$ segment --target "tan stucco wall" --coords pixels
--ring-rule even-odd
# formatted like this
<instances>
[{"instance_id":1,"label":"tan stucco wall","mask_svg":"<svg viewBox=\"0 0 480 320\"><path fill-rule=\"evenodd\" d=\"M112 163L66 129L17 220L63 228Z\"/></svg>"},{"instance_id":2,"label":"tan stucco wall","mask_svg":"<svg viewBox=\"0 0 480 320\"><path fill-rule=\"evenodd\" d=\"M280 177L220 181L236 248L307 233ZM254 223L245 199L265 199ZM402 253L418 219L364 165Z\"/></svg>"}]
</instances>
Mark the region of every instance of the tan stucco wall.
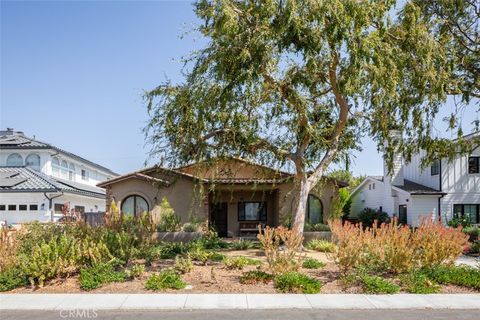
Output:
<instances>
[{"instance_id":1,"label":"tan stucco wall","mask_svg":"<svg viewBox=\"0 0 480 320\"><path fill-rule=\"evenodd\" d=\"M179 178L171 185L167 187L156 186L147 181L136 179L130 179L111 184L110 189L111 196L114 200L120 209L122 201L128 196L136 194L145 198L154 216L158 216L159 206L163 197L166 197L176 214L180 217L182 222L188 222L189 214L192 213L201 219L206 219L208 211L208 203L200 198L194 193L201 187L198 185L194 187L193 181L187 178Z\"/></svg>"},{"instance_id":2,"label":"tan stucco wall","mask_svg":"<svg viewBox=\"0 0 480 320\"><path fill-rule=\"evenodd\" d=\"M338 188L333 182L329 181L322 181L316 187L312 189L310 193L316 196L321 200L323 207L323 211L324 223L326 223L329 216L331 212L331 208L332 198L338 194ZM279 215L277 224L281 222L287 215L292 215L293 211L293 202L295 196L293 191L294 183L287 183L279 186L278 200L279 206Z\"/></svg>"}]
</instances>

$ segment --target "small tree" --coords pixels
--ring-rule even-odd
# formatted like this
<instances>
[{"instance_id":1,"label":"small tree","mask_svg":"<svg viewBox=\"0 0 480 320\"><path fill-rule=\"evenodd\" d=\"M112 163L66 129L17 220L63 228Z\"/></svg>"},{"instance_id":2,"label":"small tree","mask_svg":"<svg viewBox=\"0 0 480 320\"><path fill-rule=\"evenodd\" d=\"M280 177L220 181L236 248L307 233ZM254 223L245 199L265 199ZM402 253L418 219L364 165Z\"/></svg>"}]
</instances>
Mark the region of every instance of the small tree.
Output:
<instances>
[{"instance_id":1,"label":"small tree","mask_svg":"<svg viewBox=\"0 0 480 320\"><path fill-rule=\"evenodd\" d=\"M276 0L260 1L200 0L195 2L195 11L202 24L197 30L209 41L204 49L194 53L187 62L186 80L178 84L166 82L145 94L151 118L145 130L152 144L152 153L172 166L209 159L216 156L237 155L280 167L291 166L294 172L295 196L293 207L294 229L303 233L308 194L318 183L332 162L342 160L351 150L360 148L360 136L367 134L377 141L390 169L395 153L403 153L407 160L422 148L427 152L427 162L444 154L451 156L458 151L466 152L472 149L471 141L457 140L455 149L449 140L432 138L433 119L449 93L448 87L454 80L454 69L449 62L449 46L436 38L435 25L422 15L422 9L416 1L405 1L400 11L395 6L395 1L365 0ZM389 133L395 128L404 139L395 139Z\"/></svg>"},{"instance_id":2,"label":"small tree","mask_svg":"<svg viewBox=\"0 0 480 320\"><path fill-rule=\"evenodd\" d=\"M169 203L166 197L164 197L161 202L160 206L160 210L159 221L157 226L157 230L164 232L173 232L181 230L180 220L178 216L176 215L174 210Z\"/></svg>"}]
</instances>

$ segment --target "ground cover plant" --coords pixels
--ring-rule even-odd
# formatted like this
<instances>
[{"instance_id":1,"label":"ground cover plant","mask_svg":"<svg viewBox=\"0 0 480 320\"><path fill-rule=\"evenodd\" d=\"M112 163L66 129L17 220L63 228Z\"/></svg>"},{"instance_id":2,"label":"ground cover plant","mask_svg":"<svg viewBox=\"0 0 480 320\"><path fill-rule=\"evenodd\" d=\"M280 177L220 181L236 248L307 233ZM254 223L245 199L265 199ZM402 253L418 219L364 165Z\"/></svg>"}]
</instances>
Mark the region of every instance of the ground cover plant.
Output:
<instances>
[{"instance_id":1,"label":"ground cover plant","mask_svg":"<svg viewBox=\"0 0 480 320\"><path fill-rule=\"evenodd\" d=\"M281 292L286 293L304 293L309 294L320 293L321 285L320 281L298 272L288 272L279 275L274 278L275 285L277 289Z\"/></svg>"},{"instance_id":2,"label":"ground cover plant","mask_svg":"<svg viewBox=\"0 0 480 320\"><path fill-rule=\"evenodd\" d=\"M306 248L309 249L321 252L333 252L335 249L335 244L329 241L325 240L317 239L315 239L310 241L306 244Z\"/></svg>"},{"instance_id":3,"label":"ground cover plant","mask_svg":"<svg viewBox=\"0 0 480 320\"><path fill-rule=\"evenodd\" d=\"M260 270L251 270L253 271L244 272L240 278L240 283L245 284L267 283L273 281L273 275Z\"/></svg>"},{"instance_id":4,"label":"ground cover plant","mask_svg":"<svg viewBox=\"0 0 480 320\"><path fill-rule=\"evenodd\" d=\"M325 267L326 264L325 263L314 258L307 258L303 261L302 266L303 268L312 269L316 269Z\"/></svg>"},{"instance_id":5,"label":"ground cover plant","mask_svg":"<svg viewBox=\"0 0 480 320\"><path fill-rule=\"evenodd\" d=\"M154 274L149 277L145 284L145 286L147 289L156 291L168 289L182 289L186 286L185 282L181 279L179 275L175 270L168 269L156 274Z\"/></svg>"},{"instance_id":6,"label":"ground cover plant","mask_svg":"<svg viewBox=\"0 0 480 320\"><path fill-rule=\"evenodd\" d=\"M80 270L80 284L82 289L89 291L97 288L105 284L113 282L123 282L128 278L128 274L125 272L120 272L115 270L114 264L110 263L102 263L91 267Z\"/></svg>"}]
</instances>

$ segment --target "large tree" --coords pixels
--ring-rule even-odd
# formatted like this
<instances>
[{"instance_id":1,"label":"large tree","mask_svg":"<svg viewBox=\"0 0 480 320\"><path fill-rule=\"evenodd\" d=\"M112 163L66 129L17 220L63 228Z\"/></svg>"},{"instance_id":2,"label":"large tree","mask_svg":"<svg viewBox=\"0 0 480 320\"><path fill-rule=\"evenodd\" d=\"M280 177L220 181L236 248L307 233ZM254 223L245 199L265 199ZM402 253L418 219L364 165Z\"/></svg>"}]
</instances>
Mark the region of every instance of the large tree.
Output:
<instances>
[{"instance_id":1,"label":"large tree","mask_svg":"<svg viewBox=\"0 0 480 320\"><path fill-rule=\"evenodd\" d=\"M383 0L243 0L200 0L195 3L195 13L204 22L198 29L209 42L204 49L194 53L186 63L185 81L180 83L165 82L146 94L151 118L146 130L153 147L152 151L173 166L223 155L238 155L281 167L291 165L295 175L294 226L299 232L303 231L308 193L319 181L331 163L343 159L352 149L360 147L360 136L367 134L376 140L390 167L395 153L402 152L406 157L424 148L431 157L440 155L438 149L449 150L449 141L432 138L433 120L447 97L455 68L449 63L449 48L435 37L434 23L424 15L420 6L413 1L405 1L402 8L396 7L395 1ZM393 128L404 138L396 139L390 134Z\"/></svg>"}]
</instances>

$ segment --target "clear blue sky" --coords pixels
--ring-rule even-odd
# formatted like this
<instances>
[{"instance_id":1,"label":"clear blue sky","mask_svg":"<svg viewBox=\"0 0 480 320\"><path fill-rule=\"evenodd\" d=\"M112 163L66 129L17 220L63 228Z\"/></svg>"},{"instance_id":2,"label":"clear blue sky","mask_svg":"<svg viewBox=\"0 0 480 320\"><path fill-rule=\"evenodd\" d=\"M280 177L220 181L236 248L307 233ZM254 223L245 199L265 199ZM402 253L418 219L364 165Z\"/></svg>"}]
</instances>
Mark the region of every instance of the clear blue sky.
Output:
<instances>
[{"instance_id":1,"label":"clear blue sky","mask_svg":"<svg viewBox=\"0 0 480 320\"><path fill-rule=\"evenodd\" d=\"M192 35L181 38L197 21L193 13L192 6L189 1L50 1L1 1L1 75L0 128L11 127L106 166L120 173L136 170L144 165L148 149L145 145L142 130L148 117L142 99L142 92L154 87L167 77L175 81L181 80L181 63L178 58L202 46L203 42ZM363 153L357 153L352 169L357 174L380 174L382 170L381 158L373 141L365 139ZM464 115L465 130L470 132L469 122L478 116L471 110ZM442 114L448 114L452 107L448 104Z\"/></svg>"}]
</instances>

